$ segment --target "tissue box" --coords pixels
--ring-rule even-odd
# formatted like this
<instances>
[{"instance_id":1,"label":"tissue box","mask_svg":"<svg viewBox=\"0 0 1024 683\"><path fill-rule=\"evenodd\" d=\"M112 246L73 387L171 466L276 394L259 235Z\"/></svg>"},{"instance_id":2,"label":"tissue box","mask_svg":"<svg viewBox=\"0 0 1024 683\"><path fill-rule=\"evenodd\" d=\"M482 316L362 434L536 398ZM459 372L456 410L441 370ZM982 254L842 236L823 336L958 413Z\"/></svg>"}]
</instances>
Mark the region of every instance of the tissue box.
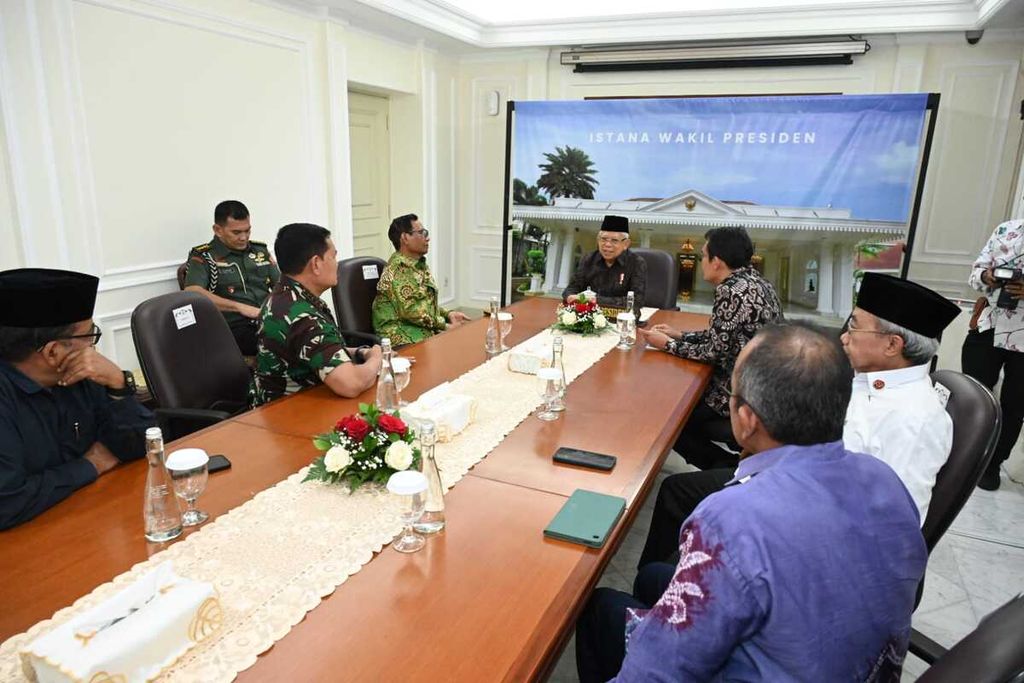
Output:
<instances>
[{"instance_id":1,"label":"tissue box","mask_svg":"<svg viewBox=\"0 0 1024 683\"><path fill-rule=\"evenodd\" d=\"M449 442L475 420L477 407L476 399L469 396L451 393L446 383L421 395L419 399L402 409L401 416L411 422L422 421L432 421L435 425L438 442Z\"/></svg>"},{"instance_id":2,"label":"tissue box","mask_svg":"<svg viewBox=\"0 0 1024 683\"><path fill-rule=\"evenodd\" d=\"M142 576L131 585L104 602L34 640L20 652L24 672L30 680L42 683L98 680L132 683L152 680L173 664L184 653L219 629L223 620L222 609L212 585L180 577L174 573L171 563L165 562Z\"/></svg>"},{"instance_id":3,"label":"tissue box","mask_svg":"<svg viewBox=\"0 0 1024 683\"><path fill-rule=\"evenodd\" d=\"M552 349L550 342L530 345L520 345L508 351L508 367L510 371L515 372L534 375L540 368L549 367L551 363Z\"/></svg>"}]
</instances>

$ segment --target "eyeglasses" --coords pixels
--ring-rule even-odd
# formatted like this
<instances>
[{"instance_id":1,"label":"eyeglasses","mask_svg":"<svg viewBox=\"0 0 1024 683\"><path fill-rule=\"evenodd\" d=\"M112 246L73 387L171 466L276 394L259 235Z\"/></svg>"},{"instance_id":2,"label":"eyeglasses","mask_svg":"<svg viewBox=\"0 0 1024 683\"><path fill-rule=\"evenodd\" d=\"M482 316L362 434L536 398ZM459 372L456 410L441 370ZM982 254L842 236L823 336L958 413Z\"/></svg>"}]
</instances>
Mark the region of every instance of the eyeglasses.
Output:
<instances>
[{"instance_id":1,"label":"eyeglasses","mask_svg":"<svg viewBox=\"0 0 1024 683\"><path fill-rule=\"evenodd\" d=\"M852 325L853 322L852 313L846 320L842 328L842 332L855 333L875 334L882 335L891 335L891 333L878 330L872 330L860 329Z\"/></svg>"},{"instance_id":2,"label":"eyeglasses","mask_svg":"<svg viewBox=\"0 0 1024 683\"><path fill-rule=\"evenodd\" d=\"M731 388L726 388L726 392L729 397L736 400L738 406L743 404L747 405L754 414L761 420L760 412L746 399L741 395L732 391Z\"/></svg>"},{"instance_id":3,"label":"eyeglasses","mask_svg":"<svg viewBox=\"0 0 1024 683\"><path fill-rule=\"evenodd\" d=\"M618 244L626 241L630 238L626 237L622 238L615 238L607 236L599 236L598 239L599 243L606 244Z\"/></svg>"},{"instance_id":4,"label":"eyeglasses","mask_svg":"<svg viewBox=\"0 0 1024 683\"><path fill-rule=\"evenodd\" d=\"M98 325L93 324L91 331L86 334L62 336L54 338L54 340L90 339L89 346L96 346L98 343L102 335L102 331Z\"/></svg>"},{"instance_id":5,"label":"eyeglasses","mask_svg":"<svg viewBox=\"0 0 1024 683\"><path fill-rule=\"evenodd\" d=\"M429 230L425 228L420 229L416 230L415 229L410 231L410 234L416 235L417 234L421 235L425 239L429 237Z\"/></svg>"}]
</instances>

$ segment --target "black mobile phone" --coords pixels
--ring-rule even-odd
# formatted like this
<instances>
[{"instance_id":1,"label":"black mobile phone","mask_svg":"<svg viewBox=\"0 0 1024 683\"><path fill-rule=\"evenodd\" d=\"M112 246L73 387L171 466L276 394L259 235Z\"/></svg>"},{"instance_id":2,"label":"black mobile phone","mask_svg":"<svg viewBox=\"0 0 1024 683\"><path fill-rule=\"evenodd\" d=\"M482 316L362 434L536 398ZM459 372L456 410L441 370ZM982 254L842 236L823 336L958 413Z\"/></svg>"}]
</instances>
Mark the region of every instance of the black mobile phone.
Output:
<instances>
[{"instance_id":1,"label":"black mobile phone","mask_svg":"<svg viewBox=\"0 0 1024 683\"><path fill-rule=\"evenodd\" d=\"M613 469L617 461L616 457L574 448L561 447L556 452L553 457L554 462L573 465L606 471L609 471Z\"/></svg>"},{"instance_id":2,"label":"black mobile phone","mask_svg":"<svg viewBox=\"0 0 1024 683\"><path fill-rule=\"evenodd\" d=\"M223 455L213 455L209 457L208 468L208 472L212 473L231 468L231 462Z\"/></svg>"}]
</instances>

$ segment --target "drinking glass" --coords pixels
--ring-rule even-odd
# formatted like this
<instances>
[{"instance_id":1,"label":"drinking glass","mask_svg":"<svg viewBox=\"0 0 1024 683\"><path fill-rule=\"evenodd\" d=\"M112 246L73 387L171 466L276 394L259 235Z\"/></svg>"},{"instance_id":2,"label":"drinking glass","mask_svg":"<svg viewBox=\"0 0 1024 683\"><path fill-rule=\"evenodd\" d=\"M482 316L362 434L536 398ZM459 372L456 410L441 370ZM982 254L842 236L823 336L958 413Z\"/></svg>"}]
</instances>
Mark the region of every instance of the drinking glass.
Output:
<instances>
[{"instance_id":1,"label":"drinking glass","mask_svg":"<svg viewBox=\"0 0 1024 683\"><path fill-rule=\"evenodd\" d=\"M549 367L547 368L540 368L537 372L537 389L539 393L544 400L544 410L537 414L538 418L545 421L552 421L558 419L559 413L554 410L554 402L559 396L559 388L561 376L559 369Z\"/></svg>"},{"instance_id":2,"label":"drinking glass","mask_svg":"<svg viewBox=\"0 0 1024 683\"><path fill-rule=\"evenodd\" d=\"M188 509L182 514L182 525L187 527L200 525L208 519L208 513L195 509L195 503L197 499L205 489L208 479L208 465L209 457L204 450L196 448L189 448L174 451L167 457L166 468L170 474L176 495L187 503Z\"/></svg>"},{"instance_id":3,"label":"drinking glass","mask_svg":"<svg viewBox=\"0 0 1024 683\"><path fill-rule=\"evenodd\" d=\"M387 484L388 491L402 498L401 517L404 527L402 534L393 542L392 546L397 552L410 553L420 550L426 543L423 536L416 532L413 525L422 517L425 507L428 481L422 473L414 470L398 471L390 477Z\"/></svg>"},{"instance_id":4,"label":"drinking glass","mask_svg":"<svg viewBox=\"0 0 1024 683\"><path fill-rule=\"evenodd\" d=\"M408 385L411 379L411 361L407 358L396 356L392 358L392 370L395 378L396 388L400 395ZM401 399L399 402L399 407L404 407L409 405L408 401Z\"/></svg>"},{"instance_id":5,"label":"drinking glass","mask_svg":"<svg viewBox=\"0 0 1024 683\"><path fill-rule=\"evenodd\" d=\"M616 318L617 327L619 335L619 341L616 347L619 350L629 350L634 346L636 338L636 331L635 316L632 312L626 311L618 314Z\"/></svg>"},{"instance_id":6,"label":"drinking glass","mask_svg":"<svg viewBox=\"0 0 1024 683\"><path fill-rule=\"evenodd\" d=\"M511 348L504 342L511 330L514 317L512 313L502 311L498 313L498 319L500 328L501 350L506 351Z\"/></svg>"}]
</instances>

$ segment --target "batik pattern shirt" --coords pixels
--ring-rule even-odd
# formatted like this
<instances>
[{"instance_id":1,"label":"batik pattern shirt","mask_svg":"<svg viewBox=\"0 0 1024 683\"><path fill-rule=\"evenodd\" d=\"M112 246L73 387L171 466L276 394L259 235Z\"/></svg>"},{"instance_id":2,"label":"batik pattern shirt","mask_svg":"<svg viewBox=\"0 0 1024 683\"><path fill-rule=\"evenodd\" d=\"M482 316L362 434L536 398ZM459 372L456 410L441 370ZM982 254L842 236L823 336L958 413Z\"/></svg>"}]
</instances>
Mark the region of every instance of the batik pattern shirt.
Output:
<instances>
[{"instance_id":1,"label":"batik pattern shirt","mask_svg":"<svg viewBox=\"0 0 1024 683\"><path fill-rule=\"evenodd\" d=\"M258 333L258 350L255 374L250 394L251 404L257 406L301 389L319 384L337 367L350 361L345 342L327 305L298 282L284 275L261 309Z\"/></svg>"},{"instance_id":2,"label":"batik pattern shirt","mask_svg":"<svg viewBox=\"0 0 1024 683\"><path fill-rule=\"evenodd\" d=\"M209 243L196 246L189 251L184 286L198 286L220 297L259 308L266 299L270 291L280 278L280 271L272 259L266 243L251 241L245 251L232 250L215 237ZM230 324L241 321L245 318L239 313L226 310L223 314Z\"/></svg>"},{"instance_id":3,"label":"batik pattern shirt","mask_svg":"<svg viewBox=\"0 0 1024 683\"><path fill-rule=\"evenodd\" d=\"M745 267L736 270L716 287L709 330L686 334L683 341L670 340L666 347L667 351L681 357L715 365L713 373L704 397L706 404L722 416L728 416L729 391L732 372L739 353L763 325L783 321L781 304L774 287L752 268Z\"/></svg>"},{"instance_id":4,"label":"batik pattern shirt","mask_svg":"<svg viewBox=\"0 0 1024 683\"><path fill-rule=\"evenodd\" d=\"M994 347L1020 352L1024 350L1024 303L1019 304L1016 310L1001 309L996 305L1002 288L989 288L982 280L982 275L989 267L1002 267L1024 270L1024 220L1013 220L1002 223L996 228L974 263L969 278L970 287L987 294L990 304L981 312L978 322L978 331L982 332L994 328Z\"/></svg>"},{"instance_id":5,"label":"batik pattern shirt","mask_svg":"<svg viewBox=\"0 0 1024 683\"><path fill-rule=\"evenodd\" d=\"M438 305L438 288L427 266L425 257L414 260L396 251L390 258L378 282L377 293L372 306L372 314L374 329L379 336L389 338L393 346L418 342L446 329L449 312Z\"/></svg>"},{"instance_id":6,"label":"batik pattern shirt","mask_svg":"<svg viewBox=\"0 0 1024 683\"><path fill-rule=\"evenodd\" d=\"M668 588L651 610L630 610L627 622L627 651L617 681L898 681L908 644L917 588L926 568L927 550L919 528L914 502L894 472L875 457L846 451L841 441L811 446L785 446L741 459L734 479L723 490L704 499L680 530L680 559Z\"/></svg>"},{"instance_id":7,"label":"batik pattern shirt","mask_svg":"<svg viewBox=\"0 0 1024 683\"><path fill-rule=\"evenodd\" d=\"M583 257L569 284L563 292L563 300L569 296L589 289L597 294L597 304L605 307L625 309L628 291L634 291L634 312L637 317L645 299L647 276L646 260L627 249L609 266L600 252L596 250Z\"/></svg>"}]
</instances>

